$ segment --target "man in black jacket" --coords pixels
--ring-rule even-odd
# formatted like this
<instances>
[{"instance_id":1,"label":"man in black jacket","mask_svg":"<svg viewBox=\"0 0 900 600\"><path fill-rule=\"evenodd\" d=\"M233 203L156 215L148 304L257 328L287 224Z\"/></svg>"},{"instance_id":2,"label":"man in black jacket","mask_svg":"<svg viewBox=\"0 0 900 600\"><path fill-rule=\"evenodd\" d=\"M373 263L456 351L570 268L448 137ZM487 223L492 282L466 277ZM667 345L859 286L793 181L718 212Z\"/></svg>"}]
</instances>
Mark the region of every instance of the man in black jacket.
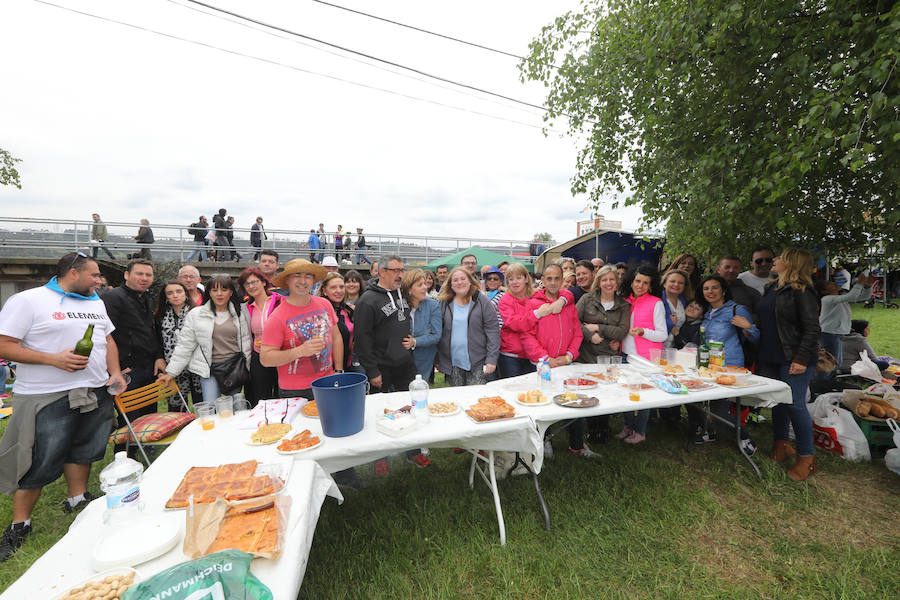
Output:
<instances>
[{"instance_id":1,"label":"man in black jacket","mask_svg":"<svg viewBox=\"0 0 900 600\"><path fill-rule=\"evenodd\" d=\"M150 295L147 291L154 279L153 264L149 260L138 258L130 261L126 267L124 285L109 290L103 294L102 299L106 307L107 313L115 328L112 335L119 350L119 363L123 374L128 374L131 379L128 389L135 389L151 383L155 380L157 374L165 371L166 366L161 345L157 337ZM153 405L136 412L131 418L157 411Z\"/></svg>"},{"instance_id":2,"label":"man in black jacket","mask_svg":"<svg viewBox=\"0 0 900 600\"><path fill-rule=\"evenodd\" d=\"M217 214L213 216L213 225L216 238L215 246L217 246L215 260L220 261L227 260L227 253L223 248L228 245L227 236L227 224L226 220L227 210L224 208L220 208Z\"/></svg>"},{"instance_id":3,"label":"man in black jacket","mask_svg":"<svg viewBox=\"0 0 900 600\"><path fill-rule=\"evenodd\" d=\"M206 217L201 215L197 223L192 223L188 229L188 233L192 235L194 244L197 248L187 257L186 262L194 261L199 255L200 262L208 260L206 249L206 237L209 226Z\"/></svg>"}]
</instances>

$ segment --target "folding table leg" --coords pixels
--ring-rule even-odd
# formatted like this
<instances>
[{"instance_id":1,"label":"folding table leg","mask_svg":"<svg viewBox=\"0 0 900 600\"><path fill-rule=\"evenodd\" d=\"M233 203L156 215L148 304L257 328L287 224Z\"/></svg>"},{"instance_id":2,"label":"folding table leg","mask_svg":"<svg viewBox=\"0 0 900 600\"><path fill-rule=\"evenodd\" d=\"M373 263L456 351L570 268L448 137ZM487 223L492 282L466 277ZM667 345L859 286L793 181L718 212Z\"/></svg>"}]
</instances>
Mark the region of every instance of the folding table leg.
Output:
<instances>
[{"instance_id":1,"label":"folding table leg","mask_svg":"<svg viewBox=\"0 0 900 600\"><path fill-rule=\"evenodd\" d=\"M531 474L538 499L543 513L545 524L545 529L549 531L550 529L550 518L548 508L542 495L537 475L525 461L521 457L520 452L515 452L515 461L508 471L508 475L511 475L513 470L517 467L521 465Z\"/></svg>"},{"instance_id":2,"label":"folding table leg","mask_svg":"<svg viewBox=\"0 0 900 600\"><path fill-rule=\"evenodd\" d=\"M750 464L760 481L762 478L761 472L752 457L745 452L741 445L740 428L740 420L741 406L740 397L735 397L736 411L736 424L731 423L713 412L708 407L706 410L708 416L727 425L735 428L736 436L736 441L737 447L740 453Z\"/></svg>"},{"instance_id":3,"label":"folding table leg","mask_svg":"<svg viewBox=\"0 0 900 600\"><path fill-rule=\"evenodd\" d=\"M487 467L489 471L490 486L493 496L498 521L501 545L505 545L506 539L505 527L496 480L494 465L494 450L488 451Z\"/></svg>"}]
</instances>

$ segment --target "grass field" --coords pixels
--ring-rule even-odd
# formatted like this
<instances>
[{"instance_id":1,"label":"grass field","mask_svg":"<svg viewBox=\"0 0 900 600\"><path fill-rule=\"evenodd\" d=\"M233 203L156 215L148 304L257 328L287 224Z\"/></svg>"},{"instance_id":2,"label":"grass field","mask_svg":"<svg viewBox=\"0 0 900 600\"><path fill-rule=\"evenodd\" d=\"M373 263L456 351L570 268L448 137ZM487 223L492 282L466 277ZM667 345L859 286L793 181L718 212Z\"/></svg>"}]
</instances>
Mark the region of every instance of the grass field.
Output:
<instances>
[{"instance_id":1,"label":"grass field","mask_svg":"<svg viewBox=\"0 0 900 600\"><path fill-rule=\"evenodd\" d=\"M686 598L897 598L900 587L900 522L897 506L900 480L879 461L856 465L817 451L821 473L801 485L786 478L783 469L762 456L772 446L769 423L750 428L762 448L757 458L764 475L759 482L740 455L723 441L697 448L663 425L651 426L647 442L635 448L612 442L595 448L603 457L592 462L566 454L564 434L554 440L556 456L547 462L539 480L551 512L552 531L545 531L530 478L515 477L500 483L508 545L500 547L491 495L478 480L473 491L467 487L468 458L443 449L432 451L433 466L420 470L394 456L389 477L375 480L368 465L359 470L372 484L368 490L347 492L343 506L326 499L317 529L300 598ZM35 530L25 547L0 568L0 590L4 589L65 532L72 520L58 507L66 492L61 480L47 488L34 514ZM872 321L872 343L877 353L900 355L900 311L857 309L853 314ZM11 515L11 501L5 496L0 499L0 524L7 525ZM98 492L96 475L103 465L95 466L91 489Z\"/></svg>"}]
</instances>

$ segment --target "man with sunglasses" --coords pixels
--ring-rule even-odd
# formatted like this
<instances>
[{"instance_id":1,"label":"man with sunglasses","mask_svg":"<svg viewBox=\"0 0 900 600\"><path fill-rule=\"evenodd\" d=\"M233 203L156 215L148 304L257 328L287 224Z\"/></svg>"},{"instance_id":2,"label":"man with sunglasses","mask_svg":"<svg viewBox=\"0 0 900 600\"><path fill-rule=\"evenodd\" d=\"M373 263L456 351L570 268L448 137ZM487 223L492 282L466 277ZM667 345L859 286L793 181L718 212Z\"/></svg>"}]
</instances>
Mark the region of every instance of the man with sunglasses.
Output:
<instances>
[{"instance_id":1,"label":"man with sunglasses","mask_svg":"<svg viewBox=\"0 0 900 600\"><path fill-rule=\"evenodd\" d=\"M64 475L68 487L67 500L62 501L63 512L73 513L95 498L86 490L92 463L103 458L113 420L113 402L104 388L111 384L124 385L113 335L114 326L102 301L93 290L100 283L100 271L96 261L79 252L64 255L57 264L56 274L46 285L13 295L0 310L0 357L19 363L13 397L15 410L0 442L0 493L12 494L12 523L3 533L0 543L0 561L6 561L22 544L32 529L30 517L44 487ZM74 354L75 345L86 333L91 324L93 348L88 357Z\"/></svg>"},{"instance_id":2,"label":"man with sunglasses","mask_svg":"<svg viewBox=\"0 0 900 600\"><path fill-rule=\"evenodd\" d=\"M759 246L752 251L750 269L739 274L738 277L743 283L759 292L762 296L765 292L765 285L770 281L769 277L774 261L774 253L772 249L766 246Z\"/></svg>"}]
</instances>

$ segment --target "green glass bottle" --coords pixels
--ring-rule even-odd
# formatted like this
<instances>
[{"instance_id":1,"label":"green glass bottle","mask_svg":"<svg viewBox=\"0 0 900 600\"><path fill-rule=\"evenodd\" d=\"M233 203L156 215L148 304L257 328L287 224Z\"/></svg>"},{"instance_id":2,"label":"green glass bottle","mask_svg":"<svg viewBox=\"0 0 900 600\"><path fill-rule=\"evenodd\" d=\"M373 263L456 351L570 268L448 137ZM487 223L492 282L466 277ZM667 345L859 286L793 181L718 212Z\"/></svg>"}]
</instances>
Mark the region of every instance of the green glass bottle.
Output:
<instances>
[{"instance_id":1,"label":"green glass bottle","mask_svg":"<svg viewBox=\"0 0 900 600\"><path fill-rule=\"evenodd\" d=\"M710 349L707 342L705 332L705 326L700 326L700 337L698 351L698 367L709 367Z\"/></svg>"},{"instance_id":2,"label":"green glass bottle","mask_svg":"<svg viewBox=\"0 0 900 600\"><path fill-rule=\"evenodd\" d=\"M94 323L88 325L87 329L82 339L81 339L75 344L74 354L87 357L91 354L93 347L92 337L94 328Z\"/></svg>"}]
</instances>

